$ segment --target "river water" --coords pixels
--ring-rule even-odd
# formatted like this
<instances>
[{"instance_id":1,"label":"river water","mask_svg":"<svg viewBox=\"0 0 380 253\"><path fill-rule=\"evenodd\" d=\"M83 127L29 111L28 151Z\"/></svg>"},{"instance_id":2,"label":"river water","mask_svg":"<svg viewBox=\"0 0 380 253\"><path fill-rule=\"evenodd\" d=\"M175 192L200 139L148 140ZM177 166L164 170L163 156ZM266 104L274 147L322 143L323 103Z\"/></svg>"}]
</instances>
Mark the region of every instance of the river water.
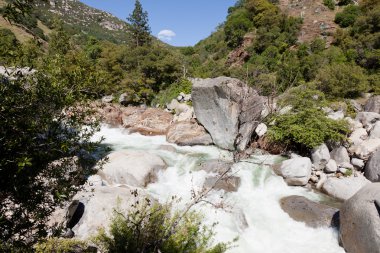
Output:
<instances>
[{"instance_id":1,"label":"river water","mask_svg":"<svg viewBox=\"0 0 380 253\"><path fill-rule=\"evenodd\" d=\"M338 231L331 228L320 228L316 229L308 227L303 223L294 221L280 207L279 200L283 197L293 195L301 195L315 201L323 201L324 197L314 192L301 187L289 187L282 178L274 174L268 165L280 161L281 157L269 155L253 155L247 161L235 164L232 169L233 175L241 177L241 184L237 192L227 193L223 191L211 191L206 200L214 205L204 202L200 203L193 208L204 215L206 226L217 222L215 229L215 242L226 242L238 237L237 243L227 252L232 253L344 253L344 249L338 246ZM207 173L196 169L201 162L211 159L220 159L228 161L232 161L232 153L210 146L181 147L167 143L164 136L149 137L136 134L129 134L125 130L103 126L100 132L96 136L104 136L106 144L110 145L113 150L127 149L132 150L141 150L159 155L167 164L168 168L160 172L156 183L148 185L147 191L161 202L167 202L173 195L182 199L177 208L182 208L191 201L192 191L201 191ZM223 208L215 208L216 203Z\"/></svg>"}]
</instances>

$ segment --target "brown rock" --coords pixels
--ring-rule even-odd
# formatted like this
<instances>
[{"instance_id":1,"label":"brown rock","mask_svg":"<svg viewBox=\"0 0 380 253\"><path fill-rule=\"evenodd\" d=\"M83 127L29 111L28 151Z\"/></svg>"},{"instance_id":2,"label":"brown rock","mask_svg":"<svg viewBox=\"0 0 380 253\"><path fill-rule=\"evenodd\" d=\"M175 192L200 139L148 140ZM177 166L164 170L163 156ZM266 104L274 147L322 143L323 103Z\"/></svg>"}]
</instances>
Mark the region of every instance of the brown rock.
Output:
<instances>
[{"instance_id":1,"label":"brown rock","mask_svg":"<svg viewBox=\"0 0 380 253\"><path fill-rule=\"evenodd\" d=\"M297 221L304 222L308 226L316 228L319 227L337 227L339 223L338 216L339 209L335 208L325 205L314 202L304 197L300 196L291 196L280 199L281 207L290 217Z\"/></svg>"},{"instance_id":2,"label":"brown rock","mask_svg":"<svg viewBox=\"0 0 380 253\"><path fill-rule=\"evenodd\" d=\"M241 183L241 179L239 177L233 176L229 176L218 180L219 177L215 176L217 177L210 177L206 178L204 185L204 187L210 188L212 187L216 190L223 190L227 192L236 192L238 189Z\"/></svg>"},{"instance_id":3,"label":"brown rock","mask_svg":"<svg viewBox=\"0 0 380 253\"><path fill-rule=\"evenodd\" d=\"M183 122L178 122L171 125L168 130L166 137L167 141L171 143L175 143L182 146L204 145L208 145L212 144L212 140L210 135L206 131L203 126L200 125L194 121L181 121Z\"/></svg>"}]
</instances>

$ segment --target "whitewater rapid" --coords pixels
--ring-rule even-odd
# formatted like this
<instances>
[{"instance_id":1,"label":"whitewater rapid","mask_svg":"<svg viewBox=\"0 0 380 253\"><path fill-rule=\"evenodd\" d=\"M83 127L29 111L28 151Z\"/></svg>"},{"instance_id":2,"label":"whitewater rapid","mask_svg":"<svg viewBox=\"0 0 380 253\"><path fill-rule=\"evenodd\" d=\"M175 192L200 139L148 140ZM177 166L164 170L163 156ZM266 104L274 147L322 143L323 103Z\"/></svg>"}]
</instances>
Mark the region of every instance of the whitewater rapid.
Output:
<instances>
[{"instance_id":1,"label":"whitewater rapid","mask_svg":"<svg viewBox=\"0 0 380 253\"><path fill-rule=\"evenodd\" d=\"M234 175L241 177L241 184L237 192L227 193L223 191L212 191L206 199L215 204L222 203L224 208L217 208L205 202L198 204L194 209L204 214L206 226L217 222L215 229L215 242L226 242L238 237L238 241L233 244L235 246L227 252L232 253L345 253L344 249L338 245L338 231L332 228L310 228L303 223L294 221L280 207L279 200L283 197L293 195L304 196L315 201L321 201L324 197L314 192L301 187L289 187L282 178L274 174L268 165L279 161L281 158L277 156L259 155L254 155L246 161L235 164L232 168ZM159 173L157 182L147 186L147 190L150 194L161 202L167 202L173 195L182 199L177 208L182 208L191 201L192 190L197 191L201 190L205 179L208 174L204 171L196 169L201 162L212 159L232 161L232 153L210 146L180 147L176 145L167 143L164 136L158 136L150 137L137 134L130 134L125 130L103 126L96 135L96 139L101 136L105 138L104 143L110 145L113 150L141 150L159 155L167 164L168 168ZM261 166L256 164L262 162Z\"/></svg>"}]
</instances>

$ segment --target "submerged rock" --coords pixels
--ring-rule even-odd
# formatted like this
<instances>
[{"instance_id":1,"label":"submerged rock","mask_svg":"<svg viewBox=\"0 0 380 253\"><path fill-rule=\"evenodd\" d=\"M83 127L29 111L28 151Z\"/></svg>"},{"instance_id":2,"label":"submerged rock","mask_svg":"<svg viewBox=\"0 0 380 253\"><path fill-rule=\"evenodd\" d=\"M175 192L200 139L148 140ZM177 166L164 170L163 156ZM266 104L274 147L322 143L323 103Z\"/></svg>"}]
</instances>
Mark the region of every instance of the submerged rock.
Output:
<instances>
[{"instance_id":1,"label":"submerged rock","mask_svg":"<svg viewBox=\"0 0 380 253\"><path fill-rule=\"evenodd\" d=\"M254 131L261 119L261 112L263 111L265 102L263 97L259 96L255 90L241 81L237 79L225 77L219 77L212 79L194 79L193 82L192 96L194 109L197 120L207 129L216 145L224 149L233 150L244 150L249 142Z\"/></svg>"},{"instance_id":2,"label":"submerged rock","mask_svg":"<svg viewBox=\"0 0 380 253\"><path fill-rule=\"evenodd\" d=\"M338 215L339 209L335 208L325 205L314 202L304 197L300 196L288 196L280 200L281 208L292 218L297 221L304 222L308 226L316 228L319 227L337 227L339 223Z\"/></svg>"},{"instance_id":3,"label":"submerged rock","mask_svg":"<svg viewBox=\"0 0 380 253\"><path fill-rule=\"evenodd\" d=\"M223 190L226 192L236 192L238 189L241 183L241 179L239 177L235 176L228 176L221 178L217 176L214 176L206 178L204 185L204 187L208 188L212 188L216 190Z\"/></svg>"},{"instance_id":4,"label":"submerged rock","mask_svg":"<svg viewBox=\"0 0 380 253\"><path fill-rule=\"evenodd\" d=\"M365 186L351 198L344 203L340 212L340 237L346 251L350 253L380 253L380 183L373 183Z\"/></svg>"}]
</instances>

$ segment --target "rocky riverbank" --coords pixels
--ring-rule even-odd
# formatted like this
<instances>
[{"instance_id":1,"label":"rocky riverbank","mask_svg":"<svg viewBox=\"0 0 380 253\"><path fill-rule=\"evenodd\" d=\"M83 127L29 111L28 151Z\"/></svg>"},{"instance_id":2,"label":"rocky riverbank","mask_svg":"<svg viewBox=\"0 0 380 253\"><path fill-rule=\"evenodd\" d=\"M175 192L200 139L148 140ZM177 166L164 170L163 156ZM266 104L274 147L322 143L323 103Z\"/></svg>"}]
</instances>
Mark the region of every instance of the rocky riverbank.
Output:
<instances>
[{"instance_id":1,"label":"rocky riverbank","mask_svg":"<svg viewBox=\"0 0 380 253\"><path fill-rule=\"evenodd\" d=\"M281 200L281 207L295 220L305 222L308 226L315 227L333 226L341 228L341 238L343 245L348 252L380 252L380 226L358 225L352 221L362 222L364 215L369 215L374 225L380 222L379 217L376 213L380 213L379 203L380 179L380 96L373 96L362 106L355 101L351 101L356 111L356 118L345 117L345 111L340 109L334 111L330 108L324 108L331 119L344 119L348 121L351 131L347 140L341 143L325 143L312 150L309 157L303 157L293 152L287 160L272 166L274 172L283 178L288 185L318 190L344 203L341 211L335 208L325 206L297 196L288 197ZM275 103L269 104L269 98L258 95L256 91L237 79L222 77L212 79L193 79L193 94L181 94L163 109L157 108L123 106L112 102L113 98L107 97L95 104L98 115L104 123L117 127L123 127L130 133L138 133L149 136L164 135L167 142L183 146L206 145L215 145L223 149L233 151L237 150L234 161L239 158L249 157L259 147L265 148L267 127L262 121L271 112L275 110L280 112L287 108L276 108ZM142 189L156 180L158 171L164 170L168 165L158 156L139 152L120 151L109 154L110 161L96 176L89 178L89 184L96 187L92 190L93 195L79 193L76 198L90 208L93 215L98 216L97 210L101 207L91 208L91 204L111 193L114 188L106 188L121 185L127 186L116 190L111 197L120 196L126 205L130 204L129 198L125 200L126 193L137 187ZM229 170L234 163L215 160L201 166L202 170L216 173L215 177L207 177L203 187L210 187L227 192L237 192L241 183L241 177L231 176L226 180L218 180L218 176ZM94 229L86 225L81 229L87 218L84 215L74 233L81 238L93 233ZM98 220L104 225L111 208ZM353 246L353 238L365 237L372 240L357 239ZM353 203L360 203L359 212ZM366 200L375 203L368 206ZM170 146L161 149L174 149ZM369 191L368 195L362 193Z\"/></svg>"}]
</instances>

